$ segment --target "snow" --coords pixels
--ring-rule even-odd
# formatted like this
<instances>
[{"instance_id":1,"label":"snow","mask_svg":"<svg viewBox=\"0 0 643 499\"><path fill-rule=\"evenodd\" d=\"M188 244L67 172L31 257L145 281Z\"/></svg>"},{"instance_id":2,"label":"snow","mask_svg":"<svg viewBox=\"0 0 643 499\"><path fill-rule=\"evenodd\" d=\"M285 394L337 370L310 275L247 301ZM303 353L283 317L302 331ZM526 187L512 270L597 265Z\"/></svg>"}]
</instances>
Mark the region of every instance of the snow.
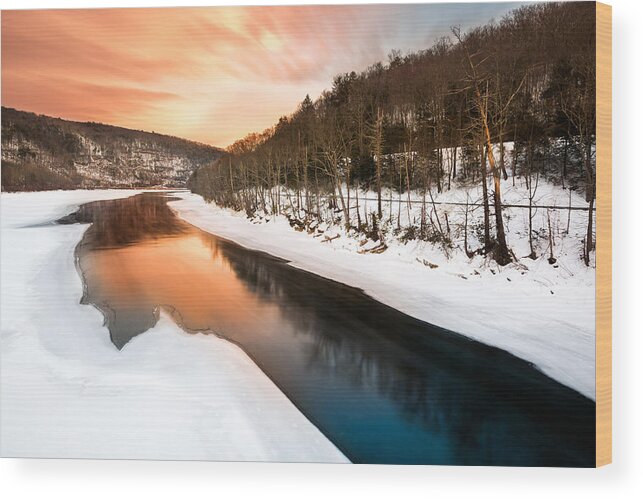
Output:
<instances>
[{"instance_id":1,"label":"snow","mask_svg":"<svg viewBox=\"0 0 643 499\"><path fill-rule=\"evenodd\" d=\"M290 261L291 265L361 289L376 299L414 317L457 332L475 340L501 348L529 362L552 378L595 401L595 268L585 266L580 257L588 212L540 208L534 211L533 224L536 259L525 258L530 252L528 241L528 210L523 208L505 208L504 213L508 243L519 261L502 268L483 256L467 257L463 249L464 206L436 204L436 211L443 224L447 213L452 233L453 247L446 252L440 245L416 240L404 243L396 232L398 203L397 194L383 193L384 238L388 249L381 254L363 253L379 244L354 231L348 232L343 228L339 214L324 206L324 221L311 233L293 230L285 216L265 214L252 220L240 213L206 202L199 195L182 192L179 200L169 203L179 216L202 229L252 249L261 250ZM541 179L533 197L534 205L587 207L580 194L563 189ZM457 187L434 196L436 203L477 202L481 200L481 188L477 185ZM528 204L528 190L523 179L503 181L503 203ZM421 203L406 205L407 194L403 194L400 214L402 230L411 222L418 223ZM469 207L469 250L479 247L471 227L482 219L482 209ZM376 193L360 191L360 213L376 212ZM555 265L549 265L549 224L554 245ZM281 187L281 196L287 198L293 195ZM411 193L411 200L421 200L419 193ZM356 212L353 208L351 220L356 226ZM293 206L288 214L298 213Z\"/></svg>"},{"instance_id":2,"label":"snow","mask_svg":"<svg viewBox=\"0 0 643 499\"><path fill-rule=\"evenodd\" d=\"M120 352L112 345L101 314L93 307L79 304L83 285L75 266L74 249L88 226L47 224L87 201L131 196L137 191L60 191L1 195L1 361L0 450L2 456L206 460L347 462L346 458L298 410L238 346L214 336L185 334L162 310L157 326L134 339Z\"/></svg>"}]
</instances>

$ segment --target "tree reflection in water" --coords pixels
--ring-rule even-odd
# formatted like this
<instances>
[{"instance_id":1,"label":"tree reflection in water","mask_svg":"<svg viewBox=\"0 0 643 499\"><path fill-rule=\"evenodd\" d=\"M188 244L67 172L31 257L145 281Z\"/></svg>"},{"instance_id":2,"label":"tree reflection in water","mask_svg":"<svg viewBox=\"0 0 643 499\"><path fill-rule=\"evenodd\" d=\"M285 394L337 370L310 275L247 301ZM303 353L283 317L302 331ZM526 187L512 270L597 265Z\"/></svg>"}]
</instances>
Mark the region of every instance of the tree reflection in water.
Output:
<instances>
[{"instance_id":1,"label":"tree reflection in water","mask_svg":"<svg viewBox=\"0 0 643 499\"><path fill-rule=\"evenodd\" d=\"M212 331L239 344L293 401L350 458L357 462L579 466L594 465L594 403L543 375L527 363L509 354L415 319L371 299L361 291L294 268L278 258L244 248L195 228L177 218L166 204L168 197L160 194L144 194L126 199L86 204L64 221L93 222L79 246L79 262L87 287L84 301L96 305L106 316L113 342L120 347L155 324L157 306L166 306L187 331Z\"/></svg>"}]
</instances>

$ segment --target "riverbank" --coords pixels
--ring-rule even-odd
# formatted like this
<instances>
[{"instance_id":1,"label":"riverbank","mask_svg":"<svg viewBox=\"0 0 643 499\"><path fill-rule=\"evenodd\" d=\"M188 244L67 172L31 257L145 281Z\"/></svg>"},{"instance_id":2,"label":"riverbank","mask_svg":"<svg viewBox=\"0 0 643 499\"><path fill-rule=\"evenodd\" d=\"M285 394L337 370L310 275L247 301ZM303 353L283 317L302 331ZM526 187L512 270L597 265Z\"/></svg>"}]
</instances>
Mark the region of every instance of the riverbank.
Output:
<instances>
[{"instance_id":1,"label":"riverbank","mask_svg":"<svg viewBox=\"0 0 643 499\"><path fill-rule=\"evenodd\" d=\"M554 268L544 256L535 260L521 258L518 264L500 267L477 256L472 263L462 252L448 257L423 242L392 245L380 254L364 253L358 241L333 228L323 237L314 237L303 231L295 231L284 216L271 217L263 221L250 220L244 214L206 203L199 195L183 192L178 194L181 200L169 203L181 218L202 229L252 249L264 251L290 261L291 265L361 289L376 299L414 317L460 333L472 339L501 348L533 364L547 375L591 399L595 399L594 268L585 268L570 241L557 248L558 263ZM519 255L524 253L526 241L522 226L525 221L509 211L514 222L509 230L510 240ZM583 220L575 214L571 225L575 232L581 231ZM448 193L449 201L458 200L458 191ZM516 199L523 194L512 188ZM550 185L551 196L557 194ZM511 193L504 198L512 200ZM549 187L542 185L541 192Z\"/></svg>"},{"instance_id":2,"label":"riverbank","mask_svg":"<svg viewBox=\"0 0 643 499\"><path fill-rule=\"evenodd\" d=\"M93 307L80 304L83 286L74 261L74 251L88 225L56 225L51 222L75 210L82 202L131 196L139 191L98 190L5 194L0 195L2 230L1 332L0 443L2 456L257 461L346 462L346 458L304 417L286 397L237 346L216 337L186 334L163 313L157 325L118 351L111 342L101 314Z\"/></svg>"}]
</instances>

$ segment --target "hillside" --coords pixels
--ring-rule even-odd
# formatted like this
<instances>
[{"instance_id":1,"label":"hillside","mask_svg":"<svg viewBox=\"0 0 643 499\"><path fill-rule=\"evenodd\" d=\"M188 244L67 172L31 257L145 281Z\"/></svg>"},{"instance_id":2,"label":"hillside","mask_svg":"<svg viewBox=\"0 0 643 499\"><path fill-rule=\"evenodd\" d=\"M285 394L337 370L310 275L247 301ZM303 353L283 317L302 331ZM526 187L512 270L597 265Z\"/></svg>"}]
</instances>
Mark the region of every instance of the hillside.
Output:
<instances>
[{"instance_id":1,"label":"hillside","mask_svg":"<svg viewBox=\"0 0 643 499\"><path fill-rule=\"evenodd\" d=\"M219 205L243 212L252 219L286 215L299 230L313 231L322 226L333 226L361 241L372 240L378 251L385 251L394 238L403 242L432 243L448 256L456 246L467 258L480 254L491 257L502 267L527 255L531 260L550 255L554 230L537 218L546 213L547 206L538 202L545 185L567 204L577 197L582 200L584 228L577 231L574 243L586 267L592 267L594 255L596 45L594 4L588 2L536 3L516 9L501 19L464 32L457 27L427 50L411 53L391 52L387 63L376 63L363 71L336 75L330 88L314 101L308 95L291 115L281 117L273 127L238 140L229 149L226 159L197 170L188 184L192 191ZM459 198L465 214L460 219L436 206L437 199L454 190L474 196ZM520 242L510 232L517 215L525 220ZM505 198L508 188L520 187L520 198L509 204ZM525 241L528 247L526 253L519 249ZM510 204L522 205L516 212Z\"/></svg>"},{"instance_id":2,"label":"hillside","mask_svg":"<svg viewBox=\"0 0 643 499\"><path fill-rule=\"evenodd\" d=\"M119 187L183 187L193 171L217 159L222 154L218 148L174 137L96 123L82 123L44 116L2 107L2 191L26 191L56 189Z\"/></svg>"}]
</instances>

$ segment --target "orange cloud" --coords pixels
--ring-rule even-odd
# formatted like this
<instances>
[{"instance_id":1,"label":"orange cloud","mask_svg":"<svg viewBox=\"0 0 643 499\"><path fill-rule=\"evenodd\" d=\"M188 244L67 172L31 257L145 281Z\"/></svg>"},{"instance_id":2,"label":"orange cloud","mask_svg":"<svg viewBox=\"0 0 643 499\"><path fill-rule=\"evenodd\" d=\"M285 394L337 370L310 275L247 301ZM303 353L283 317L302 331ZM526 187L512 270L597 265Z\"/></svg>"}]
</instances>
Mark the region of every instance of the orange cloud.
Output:
<instances>
[{"instance_id":1,"label":"orange cloud","mask_svg":"<svg viewBox=\"0 0 643 499\"><path fill-rule=\"evenodd\" d=\"M122 120L127 120L129 115L144 113L157 106L162 106L170 101L182 98L171 93L105 84L90 83L64 78L31 79L23 75L17 74L12 77L12 85L3 89L2 103L19 109L36 110L40 113L58 117L72 117L76 120L85 121L100 121L110 123L118 123Z\"/></svg>"},{"instance_id":2,"label":"orange cloud","mask_svg":"<svg viewBox=\"0 0 643 499\"><path fill-rule=\"evenodd\" d=\"M246 7L66 10L6 11L2 12L2 105L77 120L90 120L167 133L224 147L246 133L261 130L274 123L279 115L290 113L308 92L314 97L329 86L335 73L361 69L383 58L394 47L405 50L425 48L437 37L449 31L448 18L434 22L447 12L428 5L364 5L356 6ZM499 3L494 12L506 12L512 5Z\"/></svg>"}]
</instances>

